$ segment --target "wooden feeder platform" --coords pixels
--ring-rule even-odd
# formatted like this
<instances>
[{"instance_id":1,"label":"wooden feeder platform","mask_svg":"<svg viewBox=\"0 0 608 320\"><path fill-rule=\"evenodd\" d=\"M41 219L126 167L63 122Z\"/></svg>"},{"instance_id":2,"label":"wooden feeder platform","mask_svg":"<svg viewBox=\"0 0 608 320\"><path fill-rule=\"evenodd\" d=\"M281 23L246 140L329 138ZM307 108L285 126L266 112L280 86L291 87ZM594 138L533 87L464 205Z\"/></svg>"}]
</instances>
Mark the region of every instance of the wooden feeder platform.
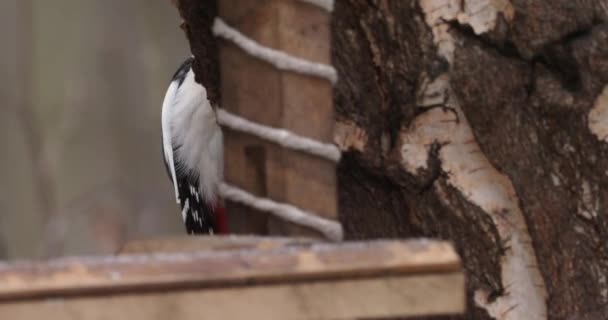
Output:
<instances>
[{"instance_id":1,"label":"wooden feeder platform","mask_svg":"<svg viewBox=\"0 0 608 320\"><path fill-rule=\"evenodd\" d=\"M228 236L224 237L191 237L132 242L117 255L100 257L78 257L35 262L0 263L0 319L43 319L47 320L70 319L188 320L315 319L362 319L463 313L465 303L464 278L458 256L447 242L424 240L326 243L310 239L245 237Z\"/></svg>"}]
</instances>

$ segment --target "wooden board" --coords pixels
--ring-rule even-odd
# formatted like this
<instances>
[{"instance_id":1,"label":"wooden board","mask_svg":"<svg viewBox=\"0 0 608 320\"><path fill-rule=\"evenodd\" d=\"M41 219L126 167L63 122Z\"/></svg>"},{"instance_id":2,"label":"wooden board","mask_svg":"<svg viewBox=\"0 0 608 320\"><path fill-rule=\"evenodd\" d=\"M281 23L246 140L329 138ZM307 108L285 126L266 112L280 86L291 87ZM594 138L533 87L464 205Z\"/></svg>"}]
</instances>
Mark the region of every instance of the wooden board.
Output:
<instances>
[{"instance_id":1,"label":"wooden board","mask_svg":"<svg viewBox=\"0 0 608 320\"><path fill-rule=\"evenodd\" d=\"M207 319L362 319L369 317L446 314L462 312L464 307L464 281L458 257L448 243L424 240L398 241L375 241L367 243L312 243L308 240L268 239L258 241L250 237L225 237L225 242L239 245L224 250L217 246L223 240L197 237L188 239L172 239L169 246L160 246L161 250L175 249L179 242L190 243L190 248L183 252L136 254L122 254L117 256L69 258L38 262L0 263L0 319ZM193 243L200 239L202 244L197 247L211 249L207 251L187 251L198 246ZM130 246L136 250L150 251L150 246Z\"/></svg>"},{"instance_id":2,"label":"wooden board","mask_svg":"<svg viewBox=\"0 0 608 320\"><path fill-rule=\"evenodd\" d=\"M287 129L301 135L329 143L333 141L334 118L333 113L332 86L327 80L278 70L266 63L248 55L231 43L222 41L220 47L222 107L231 112L264 125ZM305 154L284 149L251 136L225 129L225 176L227 181L256 195L291 204L319 214L327 218L337 220L337 199L335 163ZM292 55L321 63L330 64L330 15L321 9L301 1L283 0L219 0L218 4L219 14L228 24L265 46L284 51ZM234 203L228 203L229 223L231 232L288 235L318 235L314 232L276 219Z\"/></svg>"},{"instance_id":3,"label":"wooden board","mask_svg":"<svg viewBox=\"0 0 608 320\"><path fill-rule=\"evenodd\" d=\"M88 320L114 320L118 319L141 320L245 320L334 319L359 319L402 316L436 315L462 313L464 309L464 279L461 273L444 273L435 275L405 276L351 280L342 280L282 285L270 285L241 288L221 288L214 290L187 290L156 292L143 295L128 294L76 297L45 300L28 300L7 304L0 304L0 319Z\"/></svg>"},{"instance_id":4,"label":"wooden board","mask_svg":"<svg viewBox=\"0 0 608 320\"><path fill-rule=\"evenodd\" d=\"M64 294L131 290L182 286L215 287L223 285L243 285L297 281L330 279L336 277L365 277L383 275L389 273L421 273L455 271L459 270L459 260L449 244L443 242L421 241L379 241L336 244L322 243L298 246L283 246L268 250L243 250L160 253L111 256L105 257L72 257L40 262L20 262L0 265L0 300L15 297L46 296L58 293Z\"/></svg>"}]
</instances>

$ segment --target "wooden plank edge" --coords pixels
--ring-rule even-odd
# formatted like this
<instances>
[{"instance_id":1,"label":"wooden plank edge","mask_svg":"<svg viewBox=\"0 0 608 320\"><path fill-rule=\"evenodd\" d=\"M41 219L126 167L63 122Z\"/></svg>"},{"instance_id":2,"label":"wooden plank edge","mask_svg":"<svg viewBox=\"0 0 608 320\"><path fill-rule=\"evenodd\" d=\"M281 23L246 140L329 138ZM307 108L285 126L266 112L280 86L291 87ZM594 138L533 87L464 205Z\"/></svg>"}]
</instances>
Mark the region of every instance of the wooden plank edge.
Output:
<instances>
[{"instance_id":1,"label":"wooden plank edge","mask_svg":"<svg viewBox=\"0 0 608 320\"><path fill-rule=\"evenodd\" d=\"M262 237L254 235L217 235L215 236L180 236L164 237L152 239L140 239L127 242L117 253L121 255L128 254L134 254L184 252L190 252L210 250L220 251L223 250L240 250L245 249L268 250L275 249L282 246L299 246L308 245L321 242L320 239L303 237L299 238L289 237Z\"/></svg>"},{"instance_id":2,"label":"wooden plank edge","mask_svg":"<svg viewBox=\"0 0 608 320\"><path fill-rule=\"evenodd\" d=\"M334 279L379 277L389 275L405 275L455 272L460 270L460 260L449 243L436 241L411 241L375 241L367 243L316 244L303 247L283 247L272 250L235 250L224 252L205 252L115 256L91 258L66 258L37 263L0 264L0 300L5 300L63 295L107 292L142 291L195 287L245 286L255 284L285 283Z\"/></svg>"}]
</instances>

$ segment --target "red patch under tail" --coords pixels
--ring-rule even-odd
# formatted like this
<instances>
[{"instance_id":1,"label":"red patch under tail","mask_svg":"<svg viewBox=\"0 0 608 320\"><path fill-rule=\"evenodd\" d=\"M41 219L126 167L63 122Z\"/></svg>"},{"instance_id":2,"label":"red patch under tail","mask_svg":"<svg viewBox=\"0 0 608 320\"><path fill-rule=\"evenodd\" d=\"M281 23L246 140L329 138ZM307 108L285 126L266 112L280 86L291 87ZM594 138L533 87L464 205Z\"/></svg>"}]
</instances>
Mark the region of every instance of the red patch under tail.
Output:
<instances>
[{"instance_id":1,"label":"red patch under tail","mask_svg":"<svg viewBox=\"0 0 608 320\"><path fill-rule=\"evenodd\" d=\"M214 217L215 230L217 234L228 234L227 217L225 208L220 204L215 208L213 217Z\"/></svg>"}]
</instances>

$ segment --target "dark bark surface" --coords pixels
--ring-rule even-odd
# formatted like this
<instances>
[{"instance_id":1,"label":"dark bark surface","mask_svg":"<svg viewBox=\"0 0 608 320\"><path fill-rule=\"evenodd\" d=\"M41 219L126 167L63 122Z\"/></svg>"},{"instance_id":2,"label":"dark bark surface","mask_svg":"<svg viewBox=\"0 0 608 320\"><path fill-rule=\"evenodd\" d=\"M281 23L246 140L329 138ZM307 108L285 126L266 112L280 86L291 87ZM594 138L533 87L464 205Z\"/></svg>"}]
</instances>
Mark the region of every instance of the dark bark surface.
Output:
<instances>
[{"instance_id":1,"label":"dark bark surface","mask_svg":"<svg viewBox=\"0 0 608 320\"><path fill-rule=\"evenodd\" d=\"M440 139L432 140L427 147L426 167L414 172L404 167L403 136L417 120L436 109L455 114L456 122L470 127L476 144L495 172L506 177L515 191L514 203L521 213L530 241L524 241L535 257L546 288L546 317L550 319L608 319L608 159L608 145L596 137L589 128L589 114L608 80L608 2L604 0L503 0L506 9L499 9L491 27L479 29L473 20L443 19L454 46L451 59L441 54L423 4L424 0L380 1L337 0L333 18L333 60L341 78L334 91L337 123L347 123L364 133L363 147L345 153L338 170L340 217L350 239L414 237L435 237L452 240L462 256L468 279L468 315L454 319L514 319L507 314L493 318L473 301L477 290L487 291L489 303L513 293L501 274L505 257L512 249L509 237L502 236L496 222L514 213L491 212L467 193L466 187L455 182L455 173L447 170L449 157L442 153L451 143ZM197 78L212 92L218 92L216 45L208 29L215 12L213 1L181 0L181 11L186 23L193 52L201 63L195 67ZM433 81L447 75L452 90L444 102L432 105L419 103L426 79ZM451 1L466 8L482 1ZM447 99L457 102L458 110L453 109Z\"/></svg>"},{"instance_id":2,"label":"dark bark surface","mask_svg":"<svg viewBox=\"0 0 608 320\"><path fill-rule=\"evenodd\" d=\"M220 100L220 96L219 63L217 42L212 33L211 26L212 28L213 20L217 15L217 5L216 1L210 0L174 0L177 6L183 21L181 26L189 40L192 54L196 57L193 67L197 82L201 83L206 88L208 98L215 106Z\"/></svg>"}]
</instances>

